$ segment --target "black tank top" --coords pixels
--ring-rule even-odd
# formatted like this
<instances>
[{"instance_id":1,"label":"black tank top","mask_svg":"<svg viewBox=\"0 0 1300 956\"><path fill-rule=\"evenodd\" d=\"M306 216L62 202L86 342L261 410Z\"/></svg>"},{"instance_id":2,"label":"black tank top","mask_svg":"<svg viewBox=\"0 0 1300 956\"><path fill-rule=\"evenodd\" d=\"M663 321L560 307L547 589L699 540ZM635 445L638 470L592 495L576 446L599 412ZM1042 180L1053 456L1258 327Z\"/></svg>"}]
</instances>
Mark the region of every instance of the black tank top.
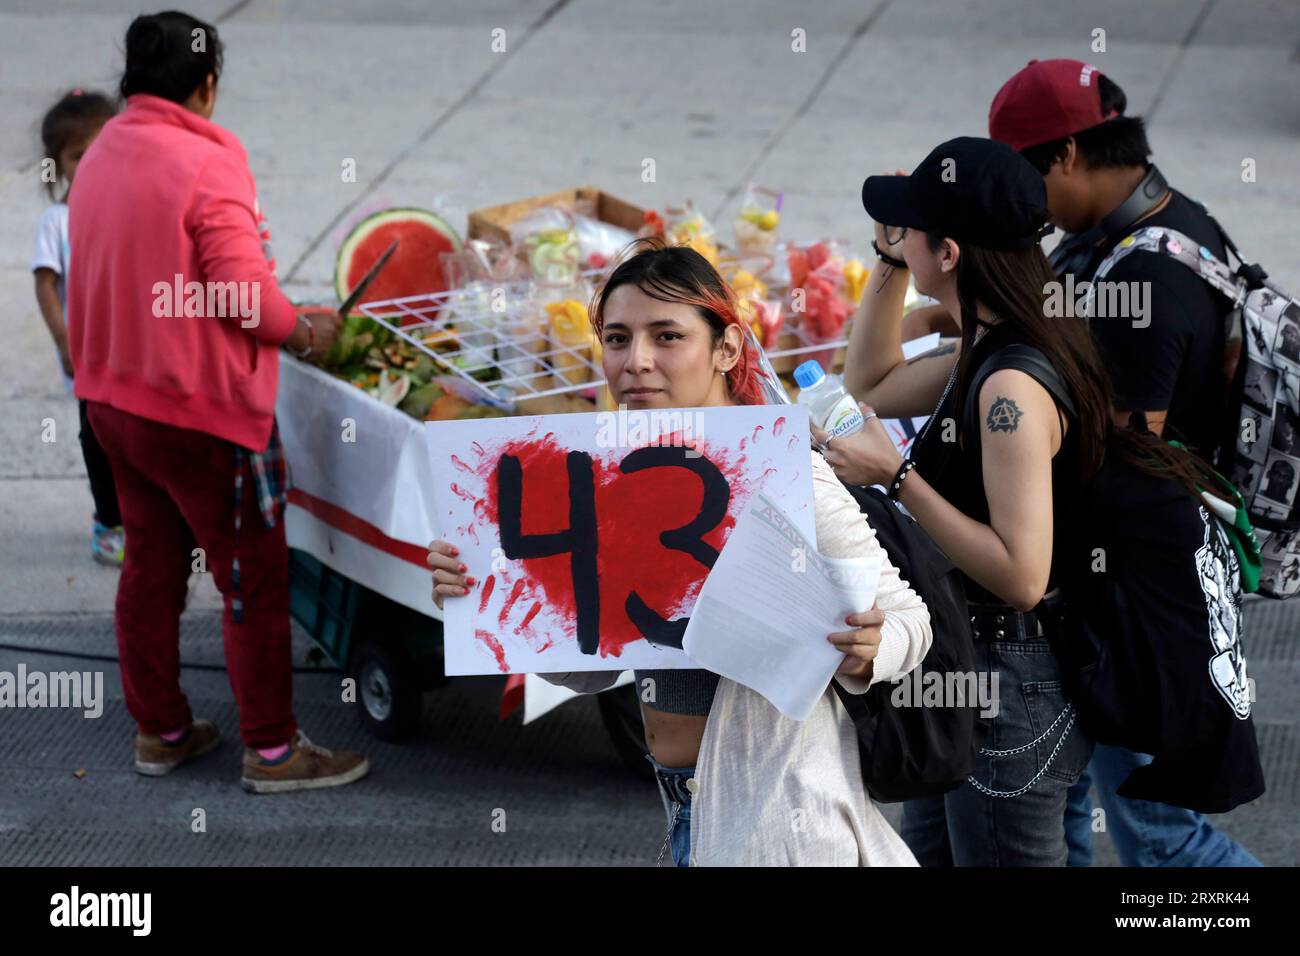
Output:
<instances>
[{"instance_id":1,"label":"black tank top","mask_svg":"<svg viewBox=\"0 0 1300 956\"><path fill-rule=\"evenodd\" d=\"M965 393L955 384L938 408L913 450L917 471L941 496L965 515L984 524L990 524L989 508L985 491L979 445L972 442L964 422ZM1079 489L1076 434L1078 429L1071 423L1061 447L1052 460L1053 542L1058 544L1065 538L1071 503ZM973 377L985 359L1008 344L1031 344L1013 325L1000 322L991 326L973 347L968 367L968 377ZM1007 603L964 575L969 602L996 604ZM1059 578L1058 550L1054 547L1048 590L1055 586ZM954 420L959 441L943 441L946 419ZM1064 421L1066 412L1060 409Z\"/></svg>"}]
</instances>

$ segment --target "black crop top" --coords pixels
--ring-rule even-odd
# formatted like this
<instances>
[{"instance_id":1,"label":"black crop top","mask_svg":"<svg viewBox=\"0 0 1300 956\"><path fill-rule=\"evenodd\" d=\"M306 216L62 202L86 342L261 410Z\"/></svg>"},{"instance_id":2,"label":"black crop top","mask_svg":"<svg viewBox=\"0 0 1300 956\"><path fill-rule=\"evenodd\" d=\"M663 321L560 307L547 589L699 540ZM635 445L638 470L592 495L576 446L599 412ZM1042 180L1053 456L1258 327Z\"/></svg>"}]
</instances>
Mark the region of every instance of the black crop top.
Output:
<instances>
[{"instance_id":1,"label":"black crop top","mask_svg":"<svg viewBox=\"0 0 1300 956\"><path fill-rule=\"evenodd\" d=\"M981 456L972 447L964 419L965 397L955 385L937 410L929 427L924 430L913 450L917 473L946 500L967 516L984 524L991 523L984 485ZM1054 542L1062 541L1072 501L1078 492L1079 485L1075 429L1071 427L1052 463ZM1030 344L1014 326L1000 322L991 326L974 346L968 367L968 378L973 377L988 356L1010 344ZM968 600L975 603L1006 604L1001 600L964 575ZM943 442L944 421L950 417L956 422L959 442ZM1058 580L1058 554L1053 555L1048 591Z\"/></svg>"}]
</instances>

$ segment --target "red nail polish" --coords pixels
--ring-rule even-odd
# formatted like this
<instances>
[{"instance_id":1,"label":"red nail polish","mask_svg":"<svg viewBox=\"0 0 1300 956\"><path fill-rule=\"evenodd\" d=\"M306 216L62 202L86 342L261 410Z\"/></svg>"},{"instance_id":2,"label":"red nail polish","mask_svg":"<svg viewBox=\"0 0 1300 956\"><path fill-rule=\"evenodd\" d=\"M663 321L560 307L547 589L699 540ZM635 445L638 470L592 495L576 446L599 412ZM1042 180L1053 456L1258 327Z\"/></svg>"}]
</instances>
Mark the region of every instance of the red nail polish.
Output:
<instances>
[{"instance_id":1,"label":"red nail polish","mask_svg":"<svg viewBox=\"0 0 1300 956\"><path fill-rule=\"evenodd\" d=\"M476 578L472 577L469 577L465 580L467 581L467 585L472 586L476 584Z\"/></svg>"},{"instance_id":2,"label":"red nail polish","mask_svg":"<svg viewBox=\"0 0 1300 956\"><path fill-rule=\"evenodd\" d=\"M459 565L459 570L462 574L467 571L467 566L461 562Z\"/></svg>"},{"instance_id":3,"label":"red nail polish","mask_svg":"<svg viewBox=\"0 0 1300 956\"><path fill-rule=\"evenodd\" d=\"M459 549L453 546L451 549L452 556L459 556Z\"/></svg>"}]
</instances>

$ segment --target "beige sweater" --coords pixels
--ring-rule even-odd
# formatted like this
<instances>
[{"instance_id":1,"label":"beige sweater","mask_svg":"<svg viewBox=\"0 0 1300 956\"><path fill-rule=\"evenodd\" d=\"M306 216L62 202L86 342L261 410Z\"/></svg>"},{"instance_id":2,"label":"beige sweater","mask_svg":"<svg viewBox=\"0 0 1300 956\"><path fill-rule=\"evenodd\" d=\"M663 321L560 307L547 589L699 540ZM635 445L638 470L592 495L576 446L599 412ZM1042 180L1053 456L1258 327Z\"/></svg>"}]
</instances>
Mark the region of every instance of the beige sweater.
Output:
<instances>
[{"instance_id":1,"label":"beige sweater","mask_svg":"<svg viewBox=\"0 0 1300 956\"><path fill-rule=\"evenodd\" d=\"M863 786L856 729L830 685L807 720L800 722L784 716L755 691L723 677L710 711L695 771L698 788L692 802L691 865L915 866L914 858L871 801ZM933 636L927 609L886 557L879 583L877 603L887 613L871 682L888 681L912 671L927 653ZM858 507L819 454L812 453L817 551L831 557L866 556L881 547ZM618 671L539 675L584 694L610 687ZM851 693L864 693L869 685L863 678L835 677Z\"/></svg>"}]
</instances>

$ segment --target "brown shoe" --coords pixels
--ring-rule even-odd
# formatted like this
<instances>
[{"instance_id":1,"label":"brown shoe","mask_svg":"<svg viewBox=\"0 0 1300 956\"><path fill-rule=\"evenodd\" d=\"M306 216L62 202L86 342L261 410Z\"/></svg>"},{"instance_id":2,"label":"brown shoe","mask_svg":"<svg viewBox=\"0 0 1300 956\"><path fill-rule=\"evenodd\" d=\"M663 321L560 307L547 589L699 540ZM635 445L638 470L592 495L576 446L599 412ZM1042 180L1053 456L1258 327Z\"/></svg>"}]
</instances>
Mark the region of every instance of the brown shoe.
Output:
<instances>
[{"instance_id":1,"label":"brown shoe","mask_svg":"<svg viewBox=\"0 0 1300 956\"><path fill-rule=\"evenodd\" d=\"M276 793L343 786L364 777L369 771L369 760L359 753L348 751L330 751L312 744L300 730L291 746L292 754L281 763L268 764L252 749L245 749L241 783L244 789L253 793Z\"/></svg>"},{"instance_id":2,"label":"brown shoe","mask_svg":"<svg viewBox=\"0 0 1300 956\"><path fill-rule=\"evenodd\" d=\"M201 756L217 748L221 741L218 729L211 721L200 719L192 722L188 735L183 741L173 745L166 743L161 737L137 733L135 752L135 768L139 774L149 776L162 776L169 773L182 763Z\"/></svg>"}]
</instances>

